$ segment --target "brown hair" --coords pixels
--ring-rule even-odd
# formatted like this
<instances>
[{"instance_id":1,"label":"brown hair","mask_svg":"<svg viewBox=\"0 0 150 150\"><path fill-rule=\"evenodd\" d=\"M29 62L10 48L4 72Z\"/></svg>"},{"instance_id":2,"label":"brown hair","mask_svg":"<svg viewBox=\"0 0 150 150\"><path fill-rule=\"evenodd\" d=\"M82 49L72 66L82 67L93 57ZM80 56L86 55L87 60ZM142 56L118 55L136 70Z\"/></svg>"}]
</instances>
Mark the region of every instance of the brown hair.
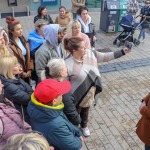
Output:
<instances>
[{"instance_id":1,"label":"brown hair","mask_svg":"<svg viewBox=\"0 0 150 150\"><path fill-rule=\"evenodd\" d=\"M6 22L8 25L8 29L9 33L12 31L14 31L14 27L18 24L20 24L20 21L16 20L12 17L11 16L7 16L6 18Z\"/></svg>"},{"instance_id":2,"label":"brown hair","mask_svg":"<svg viewBox=\"0 0 150 150\"><path fill-rule=\"evenodd\" d=\"M77 50L80 46L80 45L83 40L82 38L78 37L73 37L69 39L65 38L67 39L64 39L64 48L70 52L72 55L73 51L73 50Z\"/></svg>"}]
</instances>

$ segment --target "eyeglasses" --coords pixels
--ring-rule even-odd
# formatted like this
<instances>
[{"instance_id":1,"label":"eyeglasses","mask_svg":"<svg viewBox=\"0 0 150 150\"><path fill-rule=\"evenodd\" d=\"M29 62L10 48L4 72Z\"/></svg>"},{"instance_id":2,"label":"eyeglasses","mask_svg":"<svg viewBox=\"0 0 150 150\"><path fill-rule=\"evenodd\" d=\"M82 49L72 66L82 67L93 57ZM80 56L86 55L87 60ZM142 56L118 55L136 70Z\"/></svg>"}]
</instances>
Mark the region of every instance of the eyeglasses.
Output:
<instances>
[{"instance_id":1,"label":"eyeglasses","mask_svg":"<svg viewBox=\"0 0 150 150\"><path fill-rule=\"evenodd\" d=\"M145 2L145 4L150 4L150 2Z\"/></svg>"}]
</instances>

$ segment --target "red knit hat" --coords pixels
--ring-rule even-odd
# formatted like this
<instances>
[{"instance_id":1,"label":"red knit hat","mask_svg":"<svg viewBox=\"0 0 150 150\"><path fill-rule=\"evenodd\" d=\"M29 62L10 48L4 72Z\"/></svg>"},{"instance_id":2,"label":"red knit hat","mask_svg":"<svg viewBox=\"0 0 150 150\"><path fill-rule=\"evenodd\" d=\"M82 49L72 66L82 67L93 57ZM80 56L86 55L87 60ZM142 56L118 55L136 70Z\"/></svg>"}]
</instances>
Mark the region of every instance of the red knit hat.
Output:
<instances>
[{"instance_id":1,"label":"red knit hat","mask_svg":"<svg viewBox=\"0 0 150 150\"><path fill-rule=\"evenodd\" d=\"M42 103L46 103L50 102L55 99L58 95L60 95L68 93L71 89L71 85L69 81L58 82L57 80L53 79L47 79L45 80L44 80L38 84L34 92L34 95L38 101Z\"/></svg>"}]
</instances>

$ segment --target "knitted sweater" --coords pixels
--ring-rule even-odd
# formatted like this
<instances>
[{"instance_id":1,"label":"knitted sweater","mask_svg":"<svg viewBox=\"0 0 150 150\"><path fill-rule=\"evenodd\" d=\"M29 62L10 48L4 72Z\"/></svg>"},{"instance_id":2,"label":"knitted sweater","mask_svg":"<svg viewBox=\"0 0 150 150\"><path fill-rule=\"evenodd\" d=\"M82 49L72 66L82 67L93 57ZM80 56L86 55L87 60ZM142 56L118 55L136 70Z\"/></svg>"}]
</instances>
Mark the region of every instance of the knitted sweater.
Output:
<instances>
[{"instance_id":1,"label":"knitted sweater","mask_svg":"<svg viewBox=\"0 0 150 150\"><path fill-rule=\"evenodd\" d=\"M68 69L68 77L72 85L71 93L74 95L75 99L75 105L79 105L79 104L87 94L91 88L92 86L96 87L95 96L95 100L97 101L99 94L102 90L100 73L99 72L98 67L98 63L105 62L107 62L116 58L118 58L124 55L125 54L121 51L104 53L99 52L95 51L87 50L86 56L85 54L83 57L83 61L81 62L75 60L73 56L67 57L65 61Z\"/></svg>"}]
</instances>

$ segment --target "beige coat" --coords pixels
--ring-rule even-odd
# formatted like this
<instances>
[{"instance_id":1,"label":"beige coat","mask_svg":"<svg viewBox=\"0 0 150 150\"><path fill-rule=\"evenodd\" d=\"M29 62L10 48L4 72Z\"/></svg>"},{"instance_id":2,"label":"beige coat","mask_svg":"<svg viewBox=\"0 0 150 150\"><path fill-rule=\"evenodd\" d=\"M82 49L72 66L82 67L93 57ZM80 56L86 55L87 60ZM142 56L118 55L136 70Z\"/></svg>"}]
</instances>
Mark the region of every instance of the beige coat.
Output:
<instances>
[{"instance_id":1,"label":"beige coat","mask_svg":"<svg viewBox=\"0 0 150 150\"><path fill-rule=\"evenodd\" d=\"M65 12L67 13L63 16L57 16L55 22L57 24L59 24L64 27L67 27L69 22L72 21L72 14L69 12Z\"/></svg>"},{"instance_id":2,"label":"beige coat","mask_svg":"<svg viewBox=\"0 0 150 150\"><path fill-rule=\"evenodd\" d=\"M85 0L72 0L72 13L76 13L76 12L79 8L80 6L84 6L85 4Z\"/></svg>"}]
</instances>

